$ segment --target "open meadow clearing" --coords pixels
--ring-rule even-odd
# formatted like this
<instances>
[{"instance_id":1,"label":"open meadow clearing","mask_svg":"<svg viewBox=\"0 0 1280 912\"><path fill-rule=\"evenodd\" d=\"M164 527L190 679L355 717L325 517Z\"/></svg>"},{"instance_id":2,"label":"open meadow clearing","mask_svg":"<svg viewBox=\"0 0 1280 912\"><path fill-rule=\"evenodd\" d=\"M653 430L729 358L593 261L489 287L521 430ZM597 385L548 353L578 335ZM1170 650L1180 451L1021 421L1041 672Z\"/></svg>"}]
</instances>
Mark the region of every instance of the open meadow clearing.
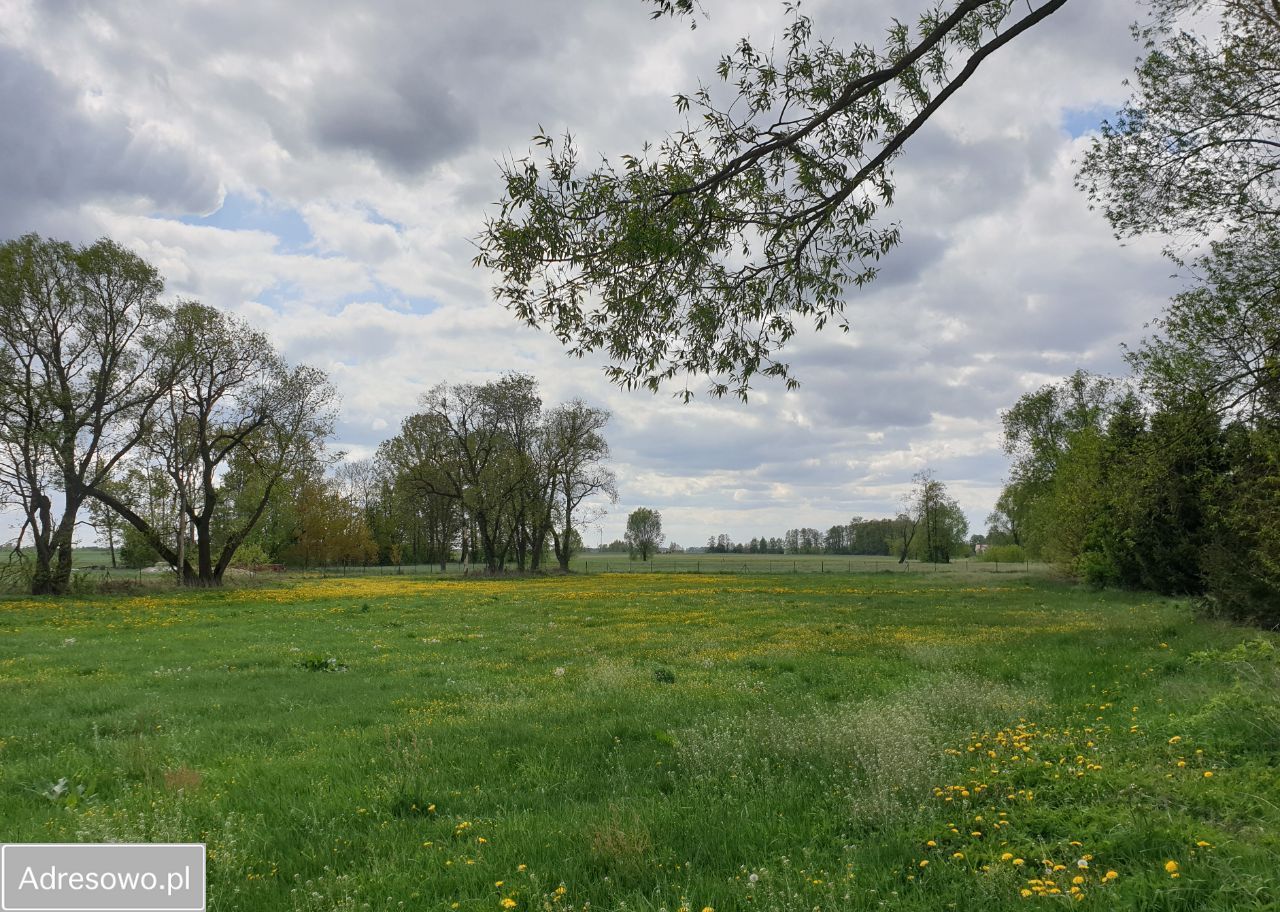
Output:
<instances>
[{"instance_id":1,"label":"open meadow clearing","mask_svg":"<svg viewBox=\"0 0 1280 912\"><path fill-rule=\"evenodd\" d=\"M1280 905L1280 672L1274 635L1194 619L1187 604L1136 594L1091 591L1033 578L891 575L775 575L619 574L537 579L333 579L255 588L0 602L0 813L6 841L200 841L208 843L211 910L576 909L999 909L1003 908L1264 909Z\"/></svg>"}]
</instances>

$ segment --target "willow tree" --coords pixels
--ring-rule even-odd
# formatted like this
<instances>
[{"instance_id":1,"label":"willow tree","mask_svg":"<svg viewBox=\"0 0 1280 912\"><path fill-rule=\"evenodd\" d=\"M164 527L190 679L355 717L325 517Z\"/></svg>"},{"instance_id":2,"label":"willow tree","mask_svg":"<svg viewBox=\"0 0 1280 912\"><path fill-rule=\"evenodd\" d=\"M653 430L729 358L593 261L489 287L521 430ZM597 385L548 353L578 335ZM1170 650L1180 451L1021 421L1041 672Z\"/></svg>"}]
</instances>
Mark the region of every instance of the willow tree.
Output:
<instances>
[{"instance_id":1,"label":"willow tree","mask_svg":"<svg viewBox=\"0 0 1280 912\"><path fill-rule=\"evenodd\" d=\"M656 390L670 381L683 382L687 399L689 375L709 375L712 394L746 396L753 378L760 374L796 383L779 353L801 323L842 325L845 293L875 279L879 261L901 240L898 227L877 218L896 196L889 165L924 124L970 79L985 60L1060 9L1067 0L960 0L925 10L914 27L894 21L883 44L855 43L843 48L814 36L812 22L791 5L777 52L743 39L716 67L722 88L703 87L674 99L684 126L618 161L587 165L571 137L535 136L542 153L502 165L504 195L481 235L476 262L497 272L496 296L522 320L554 333L573 355L604 352L613 383ZM694 0L653 0L655 17L694 13Z\"/></svg>"},{"instance_id":2,"label":"willow tree","mask_svg":"<svg viewBox=\"0 0 1280 912\"><path fill-rule=\"evenodd\" d=\"M32 594L66 593L71 577L73 539L82 506L95 486L102 486L145 435L149 420L170 381L172 363L162 356L157 336L169 313L157 300L164 286L156 270L131 252L105 238L85 247L29 235L0 246L0 498L17 506L23 518L14 549L24 559L27 540L34 555L29 581Z\"/></svg>"},{"instance_id":3,"label":"willow tree","mask_svg":"<svg viewBox=\"0 0 1280 912\"><path fill-rule=\"evenodd\" d=\"M177 570L187 585L217 586L240 545L250 535L289 474L320 460L335 419L336 394L321 371L310 366L288 366L264 335L233 316L195 302L185 302L175 310L169 351L181 368L167 389L147 438L147 458L162 469L176 493L179 511L179 530L154 527L137 507L104 486L94 486L87 492L117 511L143 535L149 545ZM232 492L223 482L227 471L234 463L238 474L252 479ZM184 547L188 537L195 538L194 563ZM237 496L242 500L233 511L222 509Z\"/></svg>"}]
</instances>

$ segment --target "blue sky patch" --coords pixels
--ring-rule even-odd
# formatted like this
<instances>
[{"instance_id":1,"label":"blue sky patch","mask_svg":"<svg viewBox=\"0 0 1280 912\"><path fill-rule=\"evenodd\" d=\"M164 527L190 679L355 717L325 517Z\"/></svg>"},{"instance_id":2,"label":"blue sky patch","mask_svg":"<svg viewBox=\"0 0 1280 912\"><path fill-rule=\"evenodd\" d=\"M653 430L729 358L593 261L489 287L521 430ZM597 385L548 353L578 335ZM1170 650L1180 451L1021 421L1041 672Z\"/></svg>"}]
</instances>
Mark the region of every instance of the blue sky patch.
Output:
<instances>
[{"instance_id":1,"label":"blue sky patch","mask_svg":"<svg viewBox=\"0 0 1280 912\"><path fill-rule=\"evenodd\" d=\"M1102 121L1113 117L1115 110L1111 107L1103 105L1096 105L1088 108L1080 109L1067 108L1063 111L1061 123L1062 128L1074 139L1099 129Z\"/></svg>"},{"instance_id":2,"label":"blue sky patch","mask_svg":"<svg viewBox=\"0 0 1280 912\"><path fill-rule=\"evenodd\" d=\"M262 200L255 199L236 193L228 193L219 209L206 216L183 216L176 219L185 224L202 227L211 227L229 230L257 230L267 232L277 237L279 250L284 253L313 253L308 249L314 242L314 238L304 219L296 209L276 204L268 197Z\"/></svg>"}]
</instances>

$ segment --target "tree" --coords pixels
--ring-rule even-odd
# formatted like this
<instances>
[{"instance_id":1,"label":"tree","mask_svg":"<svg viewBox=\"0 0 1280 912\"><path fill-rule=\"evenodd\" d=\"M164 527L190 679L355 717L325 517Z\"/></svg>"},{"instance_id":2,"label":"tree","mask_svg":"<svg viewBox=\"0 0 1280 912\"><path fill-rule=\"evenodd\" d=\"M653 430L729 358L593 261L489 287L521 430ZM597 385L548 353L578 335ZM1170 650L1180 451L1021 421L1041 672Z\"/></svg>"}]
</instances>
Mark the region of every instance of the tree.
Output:
<instances>
[{"instance_id":1,"label":"tree","mask_svg":"<svg viewBox=\"0 0 1280 912\"><path fill-rule=\"evenodd\" d=\"M175 310L170 355L180 367L147 438L148 453L172 483L179 504L179 532L176 543L166 529L156 528L132 505L99 484L88 488L88 493L117 511L145 536L152 548L177 569L185 585L218 586L236 551L257 525L287 475L319 463L335 418L336 394L321 371L307 366L288 367L266 337L239 320L213 308L187 301ZM197 547L194 567L185 549L185 525L189 522ZM241 482L231 489L224 484L223 471L237 469ZM214 521L221 515L227 522L219 529Z\"/></svg>"},{"instance_id":2,"label":"tree","mask_svg":"<svg viewBox=\"0 0 1280 912\"><path fill-rule=\"evenodd\" d=\"M19 553L29 533L35 557L31 583L32 594L64 594L70 582L73 538L80 509L95 486L103 485L145 434L153 410L169 383L156 338L169 313L157 301L164 285L154 267L107 239L82 247L29 235L0 246L0 498L16 504L24 517L14 550Z\"/></svg>"},{"instance_id":3,"label":"tree","mask_svg":"<svg viewBox=\"0 0 1280 912\"><path fill-rule=\"evenodd\" d=\"M412 482L420 494L456 500L464 515L464 528L473 527L488 573L502 572L530 507L532 426L542 408L535 381L526 375L512 374L487 384L439 384L421 398L422 412L405 419L400 436L406 452L392 457L411 472Z\"/></svg>"},{"instance_id":4,"label":"tree","mask_svg":"<svg viewBox=\"0 0 1280 912\"><path fill-rule=\"evenodd\" d=\"M1280 417L1280 226L1247 233L1239 230L1211 243L1209 252L1197 261L1198 283L1174 297L1164 313L1152 322L1155 333L1129 354L1129 361L1151 395L1159 401L1202 400L1223 416L1239 418L1251 424Z\"/></svg>"},{"instance_id":5,"label":"tree","mask_svg":"<svg viewBox=\"0 0 1280 912\"><path fill-rule=\"evenodd\" d=\"M1005 452L1012 458L1011 477L1000 497L1016 515L1020 542L1033 557L1050 545L1054 532L1049 528L1058 512L1049 504L1059 465L1075 439L1086 430L1096 431L1101 428L1115 395L1115 381L1078 371L1058 384L1048 384L1019 398L1015 405L1002 414Z\"/></svg>"},{"instance_id":6,"label":"tree","mask_svg":"<svg viewBox=\"0 0 1280 912\"><path fill-rule=\"evenodd\" d=\"M523 321L552 331L576 356L604 349L612 360L605 373L619 386L655 389L686 374L709 375L712 393L745 396L757 373L795 383L778 354L802 322L843 324L845 293L874 279L878 261L900 241L898 227L874 219L894 198L894 185L887 166L928 119L970 78L986 58L1059 10L1067 1L957 0L921 14L916 31L895 21L882 48L860 42L844 49L814 37L810 20L790 4L780 54L744 40L721 60L716 73L730 88L727 101L707 87L674 99L687 124L657 145L587 171L570 135L559 142L543 132L533 140L547 155L543 165L531 157L503 164L504 198L479 239L477 262L498 272L495 295ZM658 15L691 13L693 0L655 0Z\"/></svg>"},{"instance_id":7,"label":"tree","mask_svg":"<svg viewBox=\"0 0 1280 912\"><path fill-rule=\"evenodd\" d=\"M1027 504L1019 484L1010 483L1003 488L994 508L987 518L988 532L983 543L996 545L1009 544L1020 546L1024 544L1022 533L1026 523Z\"/></svg>"},{"instance_id":8,"label":"tree","mask_svg":"<svg viewBox=\"0 0 1280 912\"><path fill-rule=\"evenodd\" d=\"M661 516L658 511L647 508L638 508L629 514L624 539L633 557L638 553L643 561L647 561L650 554L660 546L665 537L661 529Z\"/></svg>"},{"instance_id":9,"label":"tree","mask_svg":"<svg viewBox=\"0 0 1280 912\"><path fill-rule=\"evenodd\" d=\"M575 512L590 498L601 494L614 504L617 499L616 476L603 464L609 455L609 447L603 436L603 431L610 418L609 411L590 407L576 399L553 410L547 421L546 435L550 442L549 451L553 456L551 472L559 499L556 505L558 521L552 528L554 549L560 569L567 572L576 544L580 547L581 537L574 523Z\"/></svg>"},{"instance_id":10,"label":"tree","mask_svg":"<svg viewBox=\"0 0 1280 912\"><path fill-rule=\"evenodd\" d=\"M421 411L404 419L399 434L379 447L378 461L402 516L409 515L416 553L419 529L442 566L455 541L459 541L464 561L473 554L482 555L488 572L500 572L513 555L519 569L540 570L549 542L563 571L582 539L576 526L599 516L599 498L616 499L615 476L604 464L610 451L602 433L610 414L574 400L544 412L536 380L528 375L512 374L482 385L438 385L424 396Z\"/></svg>"},{"instance_id":11,"label":"tree","mask_svg":"<svg viewBox=\"0 0 1280 912\"><path fill-rule=\"evenodd\" d=\"M1112 122L1106 122L1082 163L1078 183L1102 207L1119 235L1189 231L1205 234L1223 227L1251 230L1273 223L1280 214L1280 6L1273 0L1151 0L1157 15L1150 27L1134 30L1150 49L1137 71L1133 95ZM1187 26L1185 13L1201 13L1206 7L1217 13L1216 30L1208 33Z\"/></svg>"},{"instance_id":12,"label":"tree","mask_svg":"<svg viewBox=\"0 0 1280 912\"><path fill-rule=\"evenodd\" d=\"M1280 513L1280 228L1280 6L1275 0L1151 0L1159 15L1150 27L1136 31L1149 49L1137 72L1133 95L1114 121L1106 123L1081 165L1077 182L1106 213L1119 237L1166 231L1176 238L1166 252L1184 267L1184 245L1207 239L1208 247L1189 260L1194 284L1176 297L1153 324L1155 332L1128 355L1153 411L1129 456L1123 443L1132 434L1113 420L1103 441L1102 470L1113 479L1108 500L1098 508L1085 555L1115 580L1169 592L1203 592L1207 604L1233 617L1275 624L1280 617L1280 564L1276 560L1276 516Z\"/></svg>"},{"instance_id":13,"label":"tree","mask_svg":"<svg viewBox=\"0 0 1280 912\"><path fill-rule=\"evenodd\" d=\"M964 539L968 532L967 519L958 504L949 494L944 483L937 479L931 470L924 470L913 476L914 487L909 497L909 514L912 518L913 529L904 535L903 555L906 555L913 539L917 542L917 555L919 559L935 563L949 563L952 556L964 546Z\"/></svg>"},{"instance_id":14,"label":"tree","mask_svg":"<svg viewBox=\"0 0 1280 912\"><path fill-rule=\"evenodd\" d=\"M398 529L393 545L408 543L415 562L422 557L440 564L443 571L465 528L464 491L450 448L453 442L439 420L427 415L411 415L403 421L400 434L380 445L377 458L379 470L387 480L387 496L393 500Z\"/></svg>"},{"instance_id":15,"label":"tree","mask_svg":"<svg viewBox=\"0 0 1280 912\"><path fill-rule=\"evenodd\" d=\"M302 557L304 566L339 564L364 564L376 558L377 550L359 505L342 496L335 483L322 477L305 478L301 485L291 492L298 507L298 521L292 550Z\"/></svg>"},{"instance_id":16,"label":"tree","mask_svg":"<svg viewBox=\"0 0 1280 912\"><path fill-rule=\"evenodd\" d=\"M89 517L89 525L98 533L109 552L111 566L114 570L118 565L118 547L121 543L123 531L126 524L116 512L97 500L90 498L85 503ZM102 485L119 485L112 479L107 479Z\"/></svg>"}]
</instances>

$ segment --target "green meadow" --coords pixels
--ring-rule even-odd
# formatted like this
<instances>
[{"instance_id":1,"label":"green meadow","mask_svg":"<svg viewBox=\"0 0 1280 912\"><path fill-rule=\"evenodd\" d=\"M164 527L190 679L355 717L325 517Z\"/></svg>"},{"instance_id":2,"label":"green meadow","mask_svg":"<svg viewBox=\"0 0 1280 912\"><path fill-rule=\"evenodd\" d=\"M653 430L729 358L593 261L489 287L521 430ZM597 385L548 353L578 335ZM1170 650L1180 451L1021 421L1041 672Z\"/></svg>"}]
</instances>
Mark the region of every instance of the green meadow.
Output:
<instances>
[{"instance_id":1,"label":"green meadow","mask_svg":"<svg viewBox=\"0 0 1280 912\"><path fill-rule=\"evenodd\" d=\"M1197 619L1188 604L1132 593L1091 591L1033 576L984 573L609 574L531 579L333 578L249 588L0 602L0 841L198 841L208 843L210 908L222 912L435 909L659 910L1044 909L1242 910L1280 908L1280 655L1276 635Z\"/></svg>"}]
</instances>

